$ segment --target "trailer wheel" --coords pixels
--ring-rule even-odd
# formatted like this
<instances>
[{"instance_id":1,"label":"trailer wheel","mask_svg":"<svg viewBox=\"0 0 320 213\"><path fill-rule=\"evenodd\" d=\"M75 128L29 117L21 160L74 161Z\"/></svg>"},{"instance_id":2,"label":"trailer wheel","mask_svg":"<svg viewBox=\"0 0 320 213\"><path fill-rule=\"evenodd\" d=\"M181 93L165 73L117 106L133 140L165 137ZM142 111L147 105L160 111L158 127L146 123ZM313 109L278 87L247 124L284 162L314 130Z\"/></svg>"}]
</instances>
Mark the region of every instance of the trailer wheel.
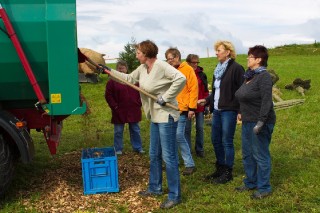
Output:
<instances>
[{"instance_id":1,"label":"trailer wheel","mask_svg":"<svg viewBox=\"0 0 320 213\"><path fill-rule=\"evenodd\" d=\"M9 186L13 178L14 172L14 160L9 146L3 138L1 134L0 136L0 197L4 196L4 194L6 190Z\"/></svg>"}]
</instances>

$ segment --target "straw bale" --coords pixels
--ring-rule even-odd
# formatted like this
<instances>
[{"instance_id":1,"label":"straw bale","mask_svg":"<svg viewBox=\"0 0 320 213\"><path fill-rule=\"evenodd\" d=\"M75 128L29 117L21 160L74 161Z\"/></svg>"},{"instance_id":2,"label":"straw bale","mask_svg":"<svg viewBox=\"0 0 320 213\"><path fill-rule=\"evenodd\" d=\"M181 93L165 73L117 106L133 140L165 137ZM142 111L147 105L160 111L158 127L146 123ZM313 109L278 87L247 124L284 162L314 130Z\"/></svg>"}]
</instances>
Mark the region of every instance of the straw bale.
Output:
<instances>
[{"instance_id":1,"label":"straw bale","mask_svg":"<svg viewBox=\"0 0 320 213\"><path fill-rule=\"evenodd\" d=\"M105 61L103 57L106 54L102 54L90 49L86 48L80 48L81 53L82 53L87 57L97 64L101 64L105 65ZM96 67L91 64L87 61L83 62L85 63L79 63L78 69L80 74L81 73L90 74L99 73L96 69Z\"/></svg>"}]
</instances>

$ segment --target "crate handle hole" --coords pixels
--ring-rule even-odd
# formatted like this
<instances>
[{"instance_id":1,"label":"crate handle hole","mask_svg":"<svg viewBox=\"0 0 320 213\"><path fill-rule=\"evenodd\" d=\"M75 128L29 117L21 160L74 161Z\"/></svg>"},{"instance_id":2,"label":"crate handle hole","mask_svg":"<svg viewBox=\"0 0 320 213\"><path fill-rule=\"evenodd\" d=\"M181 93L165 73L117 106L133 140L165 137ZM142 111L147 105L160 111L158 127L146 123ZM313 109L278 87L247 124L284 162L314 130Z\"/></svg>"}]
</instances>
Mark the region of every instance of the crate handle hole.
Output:
<instances>
[{"instance_id":1,"label":"crate handle hole","mask_svg":"<svg viewBox=\"0 0 320 213\"><path fill-rule=\"evenodd\" d=\"M104 164L104 161L95 161L94 164Z\"/></svg>"}]
</instances>

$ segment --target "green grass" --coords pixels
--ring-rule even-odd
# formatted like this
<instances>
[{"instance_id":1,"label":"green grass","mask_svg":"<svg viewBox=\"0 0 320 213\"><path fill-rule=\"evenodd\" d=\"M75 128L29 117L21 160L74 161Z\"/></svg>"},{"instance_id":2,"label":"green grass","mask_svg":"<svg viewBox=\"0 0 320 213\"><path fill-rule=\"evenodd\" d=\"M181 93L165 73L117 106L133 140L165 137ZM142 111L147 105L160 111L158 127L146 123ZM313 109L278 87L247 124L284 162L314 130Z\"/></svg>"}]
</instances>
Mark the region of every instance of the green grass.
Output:
<instances>
[{"instance_id":1,"label":"green grass","mask_svg":"<svg viewBox=\"0 0 320 213\"><path fill-rule=\"evenodd\" d=\"M235 141L236 155L234 169L234 181L225 185L212 185L203 181L203 176L212 172L215 159L210 138L210 126L205 126L205 159L194 158L198 171L190 177L181 177L182 197L183 203L167 212L320 212L320 189L319 185L320 173L319 117L320 89L320 53L318 44L312 45L288 45L270 50L269 69L274 69L280 78L276 85L280 88L284 100L303 98L298 92L283 89L285 85L291 83L296 78L311 79L311 89L306 92L305 101L303 105L277 111L277 121L273 135L271 146L272 166L271 182L273 189L273 195L265 199L256 201L249 198L250 193L235 193L234 188L242 184L242 180L244 175L241 157L241 127L237 126ZM72 116L65 120L61 143L56 157L51 157L42 135L33 131L32 135L36 144L36 157L32 165L19 165L16 176L5 200L1 202L0 212L38 212L34 209L27 210L23 200L28 199L32 205L41 202L41 190L21 195L15 192L27 191L33 186L33 182L51 170L59 168L60 165L55 159L74 151L78 152L83 148L113 146L113 127L110 121L111 115L110 110L104 99L104 88L108 76L102 76L102 81L97 84L82 84L82 92L85 96L91 108L91 114L87 116ZM212 75L214 68L217 63L216 58L203 58L200 65L203 66L211 84ZM95 206L113 205L118 212L128 212L129 201L125 203L117 203L112 200L95 203ZM141 123L141 131L145 149L148 150L149 142L149 122L145 118ZM246 55L239 55L236 60L246 68ZM125 150L130 151L131 149L126 128L125 137ZM95 212L96 208L92 207L79 212ZM148 155L142 156L143 162L148 162ZM69 179L69 184L77 183ZM161 212L160 209L153 212ZM160 202L164 197L158 199ZM110 198L118 195L114 194Z\"/></svg>"}]
</instances>

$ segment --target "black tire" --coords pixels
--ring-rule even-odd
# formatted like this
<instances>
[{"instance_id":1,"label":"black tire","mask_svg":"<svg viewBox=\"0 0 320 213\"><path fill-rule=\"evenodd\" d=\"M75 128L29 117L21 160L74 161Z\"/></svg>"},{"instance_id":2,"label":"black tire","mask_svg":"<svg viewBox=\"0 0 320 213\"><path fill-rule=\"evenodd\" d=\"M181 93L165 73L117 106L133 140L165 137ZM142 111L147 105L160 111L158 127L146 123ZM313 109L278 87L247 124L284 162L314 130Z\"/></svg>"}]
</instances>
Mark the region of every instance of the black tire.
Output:
<instances>
[{"instance_id":1,"label":"black tire","mask_svg":"<svg viewBox=\"0 0 320 213\"><path fill-rule=\"evenodd\" d=\"M13 178L14 172L14 160L9 146L3 138L1 134L0 137L0 197L3 197L5 192L9 186Z\"/></svg>"}]
</instances>

